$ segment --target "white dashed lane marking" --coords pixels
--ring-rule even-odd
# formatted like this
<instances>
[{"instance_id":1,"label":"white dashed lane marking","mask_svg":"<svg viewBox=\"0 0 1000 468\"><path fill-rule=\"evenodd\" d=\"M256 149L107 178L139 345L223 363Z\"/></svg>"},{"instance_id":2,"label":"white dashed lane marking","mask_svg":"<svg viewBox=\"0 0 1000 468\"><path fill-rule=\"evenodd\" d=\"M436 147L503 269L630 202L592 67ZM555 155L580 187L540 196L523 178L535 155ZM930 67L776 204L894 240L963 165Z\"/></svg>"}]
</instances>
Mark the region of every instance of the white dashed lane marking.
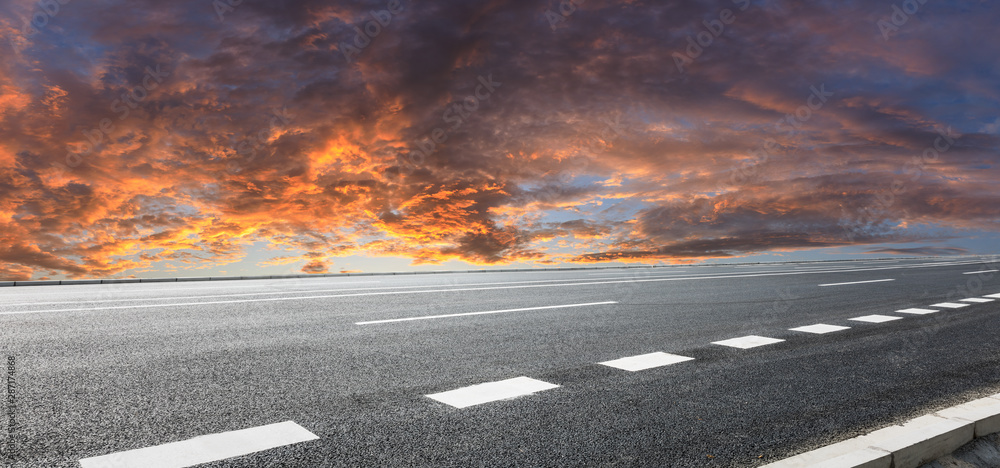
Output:
<instances>
[{"instance_id":1,"label":"white dashed lane marking","mask_svg":"<svg viewBox=\"0 0 1000 468\"><path fill-rule=\"evenodd\" d=\"M192 439L151 447L109 454L80 460L81 468L184 468L240 456L288 445L319 439L319 437L291 421L198 437Z\"/></svg>"},{"instance_id":2,"label":"white dashed lane marking","mask_svg":"<svg viewBox=\"0 0 1000 468\"><path fill-rule=\"evenodd\" d=\"M744 349L746 349L773 344L785 341L785 340L758 336L753 335L714 342L711 343L713 344Z\"/></svg>"},{"instance_id":3,"label":"white dashed lane marking","mask_svg":"<svg viewBox=\"0 0 1000 468\"><path fill-rule=\"evenodd\" d=\"M435 394L426 395L427 397L448 405L458 408L464 408L494 401L514 398L560 387L560 386L522 376L515 378L499 381L480 384Z\"/></svg>"},{"instance_id":4,"label":"white dashed lane marking","mask_svg":"<svg viewBox=\"0 0 1000 468\"><path fill-rule=\"evenodd\" d=\"M861 281L853 282L837 283L825 284L821 284L818 286L823 287L849 285L862 284L873 283L888 282L895 281L895 279L882 279L878 280Z\"/></svg>"},{"instance_id":5,"label":"white dashed lane marking","mask_svg":"<svg viewBox=\"0 0 1000 468\"><path fill-rule=\"evenodd\" d=\"M882 323L900 319L903 317L898 317L882 315L874 314L876 315L870 315L849 319L855 321L865 322L872 323Z\"/></svg>"},{"instance_id":6,"label":"white dashed lane marking","mask_svg":"<svg viewBox=\"0 0 1000 468\"><path fill-rule=\"evenodd\" d=\"M608 302L590 303L564 305L546 306L490 311L438 315L413 317L360 322L355 325L364 325L388 323L410 321L435 319L468 316L495 314L503 313L527 311L568 308L603 305L618 304L614 301L606 301Z\"/></svg>"},{"instance_id":7,"label":"white dashed lane marking","mask_svg":"<svg viewBox=\"0 0 1000 468\"><path fill-rule=\"evenodd\" d=\"M818 324L814 325L806 326L795 328L790 329L790 331L795 331L816 334L823 334L835 332L849 329L851 327L829 325L825 324Z\"/></svg>"},{"instance_id":8,"label":"white dashed lane marking","mask_svg":"<svg viewBox=\"0 0 1000 468\"><path fill-rule=\"evenodd\" d=\"M441 393L425 395L429 398L457 408L464 408L494 401L514 398L560 387L557 385L525 377L505 380L475 385ZM633 372L690 361L694 358L661 352L656 352L598 363L607 366ZM748 349L782 342L786 340L753 335L713 342L712 344L743 349ZM850 329L850 327L822 324L816 324L789 329L792 331L817 334L825 334ZM874 314L848 319L852 321L871 323L883 323L902 319L903 317ZM942 303L929 306L941 308L960 308L968 306L972 303L991 302L991 299L970 298L962 300L966 303ZM506 311L494 311L464 314L454 314L443 316L420 317L361 323L376 323L442 317L504 312ZM938 312L938 310L922 308L910 308L896 311L898 313L920 315ZM514 311L605 304L605 303L571 305L509 310ZM985 297L1000 299L1000 294L993 294Z\"/></svg>"},{"instance_id":9,"label":"white dashed lane marking","mask_svg":"<svg viewBox=\"0 0 1000 468\"><path fill-rule=\"evenodd\" d=\"M600 364L632 372L694 360L694 358L666 353L660 352L656 352L647 354L628 357L610 361L602 362Z\"/></svg>"},{"instance_id":10,"label":"white dashed lane marking","mask_svg":"<svg viewBox=\"0 0 1000 468\"><path fill-rule=\"evenodd\" d=\"M993 302L994 300L995 299L974 298L968 298L966 299L962 299L963 302L978 303L984 303Z\"/></svg>"},{"instance_id":11,"label":"white dashed lane marking","mask_svg":"<svg viewBox=\"0 0 1000 468\"><path fill-rule=\"evenodd\" d=\"M918 308L907 308L909 309L898 310L895 312L900 313L904 313L908 314L921 315L939 312L939 310L928 309Z\"/></svg>"},{"instance_id":12,"label":"white dashed lane marking","mask_svg":"<svg viewBox=\"0 0 1000 468\"><path fill-rule=\"evenodd\" d=\"M956 309L960 308L967 307L972 304L962 303L958 303L946 302L944 303L934 304L930 306L932 307L945 308Z\"/></svg>"},{"instance_id":13,"label":"white dashed lane marking","mask_svg":"<svg viewBox=\"0 0 1000 468\"><path fill-rule=\"evenodd\" d=\"M962 273L965 275L982 274L1000 272L1000 270L985 270L981 271L970 272Z\"/></svg>"}]
</instances>

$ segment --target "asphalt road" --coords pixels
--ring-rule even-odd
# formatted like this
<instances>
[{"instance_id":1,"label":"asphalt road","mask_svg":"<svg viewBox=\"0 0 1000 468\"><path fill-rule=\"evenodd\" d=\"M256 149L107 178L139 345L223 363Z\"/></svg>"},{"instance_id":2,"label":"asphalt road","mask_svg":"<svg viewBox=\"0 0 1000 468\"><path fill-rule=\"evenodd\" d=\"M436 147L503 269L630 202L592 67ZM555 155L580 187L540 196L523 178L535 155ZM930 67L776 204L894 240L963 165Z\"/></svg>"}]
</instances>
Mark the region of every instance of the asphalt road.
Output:
<instances>
[{"instance_id":1,"label":"asphalt road","mask_svg":"<svg viewBox=\"0 0 1000 468\"><path fill-rule=\"evenodd\" d=\"M550 272L486 273L240 281L0 288L0 356L15 356L14 405L4 405L0 427L6 457L9 416L15 416L13 467L79 467L85 458L95 467L123 466L121 452L291 421L318 438L200 465L210 467L443 466L652 466L703 467L757 466L1000 390L1000 300L953 309L935 304L1000 294L1000 272L975 273L1000 269L995 259L940 259L881 262L804 263ZM457 407L429 396L523 376L557 387L514 398ZM633 372L598 363L657 352L694 359ZM785 340L747 350L712 343L752 335ZM189 442L132 455L169 458L205 449ZM227 443L237 450L274 439L269 431ZM816 324L850 327L824 335L789 330ZM902 318L881 323L850 320L870 314ZM910 307L937 311L921 315L896 312Z\"/></svg>"}]
</instances>

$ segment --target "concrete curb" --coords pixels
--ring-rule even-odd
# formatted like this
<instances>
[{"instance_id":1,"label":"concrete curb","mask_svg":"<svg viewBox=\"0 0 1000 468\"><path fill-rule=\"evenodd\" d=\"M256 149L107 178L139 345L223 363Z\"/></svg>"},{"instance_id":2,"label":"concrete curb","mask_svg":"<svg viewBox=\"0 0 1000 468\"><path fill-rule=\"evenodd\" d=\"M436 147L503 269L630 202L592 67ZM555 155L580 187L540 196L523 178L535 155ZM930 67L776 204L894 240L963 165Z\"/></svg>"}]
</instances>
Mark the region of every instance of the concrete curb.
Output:
<instances>
[{"instance_id":1,"label":"concrete curb","mask_svg":"<svg viewBox=\"0 0 1000 468\"><path fill-rule=\"evenodd\" d=\"M910 420L900 425L889 426L866 435L853 438L763 466L762 468L915 468L954 451L976 438L1000 431L1000 393Z\"/></svg>"}]
</instances>

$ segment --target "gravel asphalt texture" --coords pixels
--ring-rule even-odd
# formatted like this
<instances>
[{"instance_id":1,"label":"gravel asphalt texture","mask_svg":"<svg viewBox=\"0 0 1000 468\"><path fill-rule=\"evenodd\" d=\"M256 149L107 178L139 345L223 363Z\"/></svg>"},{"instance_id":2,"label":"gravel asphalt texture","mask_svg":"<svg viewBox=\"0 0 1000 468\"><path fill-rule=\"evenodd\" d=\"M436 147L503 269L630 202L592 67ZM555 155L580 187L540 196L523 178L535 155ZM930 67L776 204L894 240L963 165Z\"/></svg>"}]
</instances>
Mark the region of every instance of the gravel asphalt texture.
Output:
<instances>
[{"instance_id":1,"label":"gravel asphalt texture","mask_svg":"<svg viewBox=\"0 0 1000 468\"><path fill-rule=\"evenodd\" d=\"M995 265L968 258L887 262L796 263L735 266L685 266L651 269L388 276L243 281L0 288L0 354L16 356L16 456L11 467L76 467L82 458L292 420L321 439L203 465L207 467L472 466L611 466L730 467L757 466L953 405L1000 391L1000 301L924 315L897 314L896 310L1000 293L1000 274L965 275ZM526 375L561 387L536 394L457 410L423 395ZM598 362L657 351L692 356L696 360L634 373L602 366ZM364 325L360 321L606 301L618 304ZM777 344L744 350L710 344L748 334L787 340ZM849 326L848 330L820 336L787 330L816 323ZM906 317L879 325L848 320L871 313ZM819 287L823 284L889 279L893 282ZM8 433L4 415L0 435Z\"/></svg>"}]
</instances>

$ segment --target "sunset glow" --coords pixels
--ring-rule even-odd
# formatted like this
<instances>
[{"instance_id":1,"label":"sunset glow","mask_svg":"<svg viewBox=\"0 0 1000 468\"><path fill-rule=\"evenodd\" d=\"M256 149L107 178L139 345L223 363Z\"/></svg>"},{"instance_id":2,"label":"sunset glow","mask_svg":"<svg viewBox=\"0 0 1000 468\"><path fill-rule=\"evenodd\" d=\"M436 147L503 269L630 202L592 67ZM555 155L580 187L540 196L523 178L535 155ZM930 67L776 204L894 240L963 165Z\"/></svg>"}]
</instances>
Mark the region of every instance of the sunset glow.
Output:
<instances>
[{"instance_id":1,"label":"sunset glow","mask_svg":"<svg viewBox=\"0 0 1000 468\"><path fill-rule=\"evenodd\" d=\"M450 1L280 2L9 0L0 7L0 175L0 280L63 278L286 274L517 266L526 268L620 262L640 264L993 253L1000 237L1000 45L971 31L992 31L1000 21L1000 6L990 2L927 1L903 23L892 1L600 1Z\"/></svg>"}]
</instances>

